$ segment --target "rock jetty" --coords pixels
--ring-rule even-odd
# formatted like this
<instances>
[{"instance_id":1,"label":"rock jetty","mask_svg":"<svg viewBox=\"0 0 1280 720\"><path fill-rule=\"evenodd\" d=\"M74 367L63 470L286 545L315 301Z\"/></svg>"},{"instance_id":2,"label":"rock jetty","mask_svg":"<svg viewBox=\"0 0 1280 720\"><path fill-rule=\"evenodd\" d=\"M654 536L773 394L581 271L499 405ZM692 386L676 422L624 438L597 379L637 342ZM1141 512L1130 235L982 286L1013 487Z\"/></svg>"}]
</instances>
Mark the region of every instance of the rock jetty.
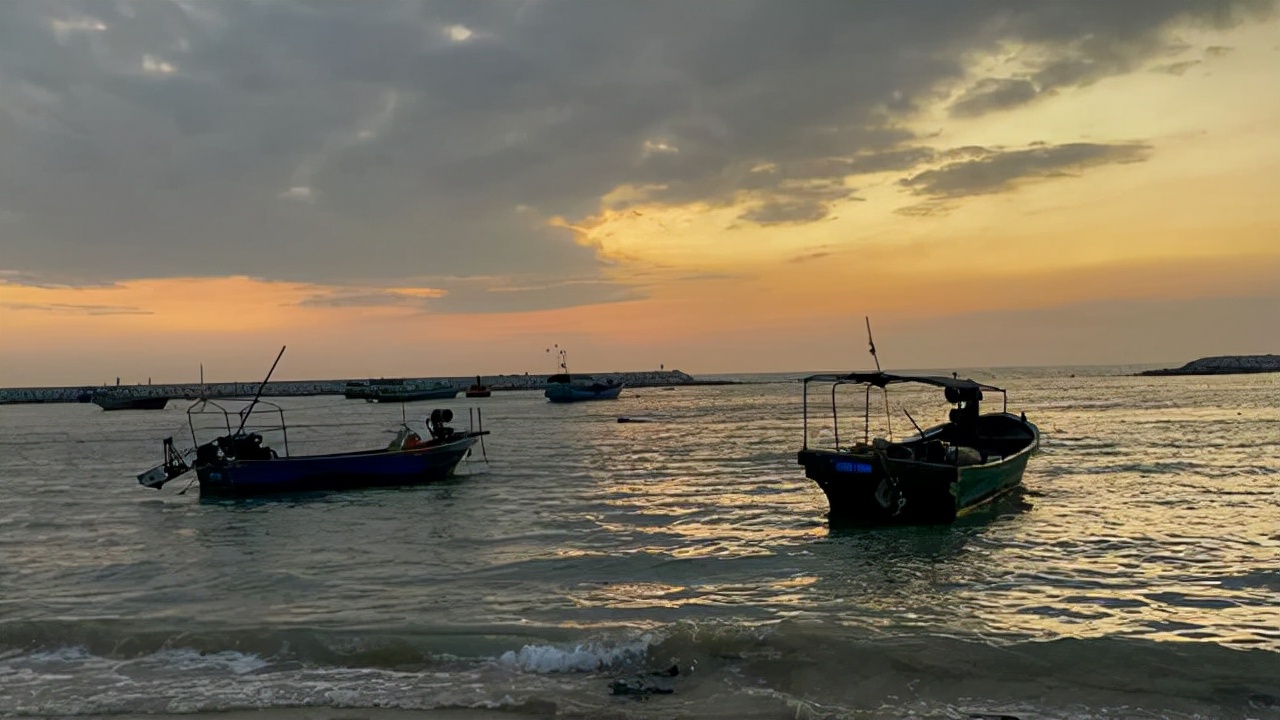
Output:
<instances>
[{"instance_id":1,"label":"rock jetty","mask_svg":"<svg viewBox=\"0 0 1280 720\"><path fill-rule=\"evenodd\" d=\"M107 386L113 390L139 397L161 397L194 399L202 396L217 397L233 397L252 396L258 388L258 382L237 382L231 383ZM0 404L35 403L59 403L87 401L92 392L103 387L87 387L0 388ZM723 381L700 381L684 372L666 371L598 373L590 376L597 379L623 381L628 388L713 384L723 384ZM368 382L368 378L353 379L294 381L274 381L267 384L263 394L272 397L321 395L342 395L348 382ZM482 375L481 380L494 391L543 389L548 375ZM475 376L437 378L404 378L423 381L444 380L463 391L475 382Z\"/></svg>"},{"instance_id":2,"label":"rock jetty","mask_svg":"<svg viewBox=\"0 0 1280 720\"><path fill-rule=\"evenodd\" d=\"M1150 370L1137 373L1144 376L1171 376L1239 374L1280 372L1280 355L1268 354L1264 355L1222 356L1207 357L1195 360L1178 368Z\"/></svg>"}]
</instances>

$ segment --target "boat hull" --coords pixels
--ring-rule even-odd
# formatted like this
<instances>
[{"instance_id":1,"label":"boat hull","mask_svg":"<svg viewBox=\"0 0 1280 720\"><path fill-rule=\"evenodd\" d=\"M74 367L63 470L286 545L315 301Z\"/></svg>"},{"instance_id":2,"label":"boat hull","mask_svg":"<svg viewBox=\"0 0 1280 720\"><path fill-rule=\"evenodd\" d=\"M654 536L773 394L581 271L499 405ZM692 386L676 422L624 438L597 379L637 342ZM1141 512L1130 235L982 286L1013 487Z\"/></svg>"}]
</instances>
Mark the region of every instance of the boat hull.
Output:
<instances>
[{"instance_id":1,"label":"boat hull","mask_svg":"<svg viewBox=\"0 0 1280 720\"><path fill-rule=\"evenodd\" d=\"M445 444L399 451L380 450L335 454L254 460L221 461L195 468L202 495L237 496L328 490L342 490L423 484L442 480L450 476L478 439L478 435L469 435Z\"/></svg>"},{"instance_id":2,"label":"boat hull","mask_svg":"<svg viewBox=\"0 0 1280 720\"><path fill-rule=\"evenodd\" d=\"M544 392L544 396L553 403L562 403L597 400L608 400L617 399L623 388L622 384L595 388L588 386L575 386L564 384L553 384L547 386Z\"/></svg>"},{"instance_id":3,"label":"boat hull","mask_svg":"<svg viewBox=\"0 0 1280 720\"><path fill-rule=\"evenodd\" d=\"M96 395L91 397L91 401L101 407L104 411L127 410L163 410L167 405L169 397L105 397Z\"/></svg>"},{"instance_id":4,"label":"boat hull","mask_svg":"<svg viewBox=\"0 0 1280 720\"><path fill-rule=\"evenodd\" d=\"M456 388L441 388L437 389L409 391L376 392L365 398L371 402L409 402L426 400L447 399L455 398L460 391Z\"/></svg>"},{"instance_id":5,"label":"boat hull","mask_svg":"<svg viewBox=\"0 0 1280 720\"><path fill-rule=\"evenodd\" d=\"M968 465L960 465L891 458L883 451L872 450L863 452L806 449L799 452L798 463L804 466L806 475L817 483L828 499L830 520L859 524L945 524L990 504L1020 488L1027 461L1038 446L1038 431L1027 422L1034 439L1017 453L991 461Z\"/></svg>"}]
</instances>

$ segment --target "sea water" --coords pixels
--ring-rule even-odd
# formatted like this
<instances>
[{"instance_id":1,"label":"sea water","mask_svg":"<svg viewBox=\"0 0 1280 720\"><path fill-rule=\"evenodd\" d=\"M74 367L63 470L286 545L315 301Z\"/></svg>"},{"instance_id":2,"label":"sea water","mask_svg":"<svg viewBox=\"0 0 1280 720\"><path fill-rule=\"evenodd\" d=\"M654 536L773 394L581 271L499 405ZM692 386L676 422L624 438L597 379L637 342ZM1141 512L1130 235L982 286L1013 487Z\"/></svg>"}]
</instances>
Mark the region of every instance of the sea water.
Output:
<instances>
[{"instance_id":1,"label":"sea water","mask_svg":"<svg viewBox=\"0 0 1280 720\"><path fill-rule=\"evenodd\" d=\"M401 710L423 717L704 718L964 718L974 714L1043 718L1280 718L1280 375L1148 378L1097 369L974 370L972 377L1009 388L1011 412L1025 412L1043 431L1042 448L1027 465L1024 493L973 519L948 527L857 529L829 525L825 498L794 461L803 438L800 385L778 375L740 385L626 390L618 401L553 406L534 391L402 406L410 420L447 406L465 428L470 407L481 409L488 436L450 481L423 487L240 500L204 499L183 477L158 492L138 486L133 476L160 461L160 439L187 432L183 401L163 411L104 412L89 404L0 407L0 716L83 716L261 711L253 717L362 717ZM402 407L316 397L284 399L293 454L380 447L400 421ZM923 425L945 419L940 391L894 388L886 423L881 400L873 399L874 434L911 432L903 406ZM810 396L811 440L829 441L829 393ZM639 687L674 665L679 675L660 681L671 694L612 694L618 678ZM842 439L861 433L861 405L839 417ZM620 416L642 416L654 422L618 424Z\"/></svg>"}]
</instances>

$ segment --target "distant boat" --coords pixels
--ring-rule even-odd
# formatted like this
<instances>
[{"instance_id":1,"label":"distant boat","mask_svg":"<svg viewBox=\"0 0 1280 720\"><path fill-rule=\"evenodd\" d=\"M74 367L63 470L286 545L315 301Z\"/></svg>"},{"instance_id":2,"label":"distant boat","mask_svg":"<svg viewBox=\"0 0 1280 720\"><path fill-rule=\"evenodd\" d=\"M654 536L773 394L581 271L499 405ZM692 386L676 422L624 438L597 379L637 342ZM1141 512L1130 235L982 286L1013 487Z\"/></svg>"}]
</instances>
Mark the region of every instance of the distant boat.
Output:
<instances>
[{"instance_id":1,"label":"distant boat","mask_svg":"<svg viewBox=\"0 0 1280 720\"><path fill-rule=\"evenodd\" d=\"M344 389L344 396L348 399L363 399L369 402L407 402L434 399L449 399L457 396L459 389L449 382L436 380L378 379L365 382L348 382Z\"/></svg>"},{"instance_id":2,"label":"distant boat","mask_svg":"<svg viewBox=\"0 0 1280 720\"><path fill-rule=\"evenodd\" d=\"M617 399L624 387L623 383L612 380L601 382L587 376L572 376L566 373L550 376L547 380L544 396L554 403L562 403L593 400L606 400Z\"/></svg>"},{"instance_id":3,"label":"distant boat","mask_svg":"<svg viewBox=\"0 0 1280 720\"><path fill-rule=\"evenodd\" d=\"M244 496L274 493L353 489L421 484L448 478L478 440L489 433L483 429L456 431L447 425L453 418L452 410L433 410L427 421L428 440L405 425L388 447L360 451L290 456L283 411L279 406L256 398L243 409L233 412L222 404L238 402L201 400L187 410L194 445L194 460L188 465L185 453L176 450L172 437L164 439L164 463L136 476L140 485L156 489L194 469L202 495ZM210 413L221 414L227 432L207 442L198 442L195 417ZM255 410L279 416L278 424L248 430L244 424ZM262 432L279 432L283 439L280 452L264 443ZM240 428L233 430L232 417L239 419Z\"/></svg>"},{"instance_id":4,"label":"distant boat","mask_svg":"<svg viewBox=\"0 0 1280 720\"><path fill-rule=\"evenodd\" d=\"M568 372L566 350L558 349L557 355L561 372L548 377L544 394L547 399L554 403L563 403L594 400L606 400L617 399L624 387L624 383L615 380L597 381L590 376L572 375Z\"/></svg>"},{"instance_id":5,"label":"distant boat","mask_svg":"<svg viewBox=\"0 0 1280 720\"><path fill-rule=\"evenodd\" d=\"M1039 430L1024 417L1007 412L1007 395L1003 389L966 379L944 377L895 375L877 371L832 375L815 375L804 379L805 442L797 457L807 477L815 481L828 497L831 518L869 524L946 524L1019 488L1028 459L1039 445ZM866 403L856 414L865 416L873 402L871 387L886 392L889 384L916 383L942 388L947 401L956 405L950 412L948 422L924 430L916 426L917 434L898 442L870 436L866 428L861 442L841 446L835 393L837 386L849 384L866 388L861 399ZM832 449L809 448L808 385L814 382L830 383L835 441ZM996 413L979 414L984 391L1005 395L1004 410Z\"/></svg>"},{"instance_id":6,"label":"distant boat","mask_svg":"<svg viewBox=\"0 0 1280 720\"><path fill-rule=\"evenodd\" d=\"M138 388L117 386L97 389L91 393L89 400L98 405L105 411L126 410L161 410L165 408L170 398L164 395L142 394Z\"/></svg>"},{"instance_id":7,"label":"distant boat","mask_svg":"<svg viewBox=\"0 0 1280 720\"><path fill-rule=\"evenodd\" d=\"M476 382L465 390L465 396L469 398L486 398L491 396L491 390L481 382L480 376L476 376Z\"/></svg>"}]
</instances>

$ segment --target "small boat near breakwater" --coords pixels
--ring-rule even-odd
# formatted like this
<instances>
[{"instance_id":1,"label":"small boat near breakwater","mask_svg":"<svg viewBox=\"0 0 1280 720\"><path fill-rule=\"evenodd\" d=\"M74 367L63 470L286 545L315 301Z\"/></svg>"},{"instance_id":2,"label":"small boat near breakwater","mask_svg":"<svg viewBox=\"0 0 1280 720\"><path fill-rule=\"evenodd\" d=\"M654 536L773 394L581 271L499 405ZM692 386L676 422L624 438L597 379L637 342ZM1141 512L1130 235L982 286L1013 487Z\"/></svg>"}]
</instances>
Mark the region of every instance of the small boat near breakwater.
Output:
<instances>
[{"instance_id":1,"label":"small boat near breakwater","mask_svg":"<svg viewBox=\"0 0 1280 720\"><path fill-rule=\"evenodd\" d=\"M560 373L547 377L544 395L551 403L563 403L596 400L612 400L618 398L626 383L613 379L597 380L589 376L570 374L567 365L567 352L563 349L558 349L558 365Z\"/></svg>"},{"instance_id":2,"label":"small boat near breakwater","mask_svg":"<svg viewBox=\"0 0 1280 720\"><path fill-rule=\"evenodd\" d=\"M476 376L475 383L466 389L465 394L466 398L486 398L491 396L491 392L490 388L482 383L480 376Z\"/></svg>"},{"instance_id":3,"label":"small boat near breakwater","mask_svg":"<svg viewBox=\"0 0 1280 720\"><path fill-rule=\"evenodd\" d=\"M96 389L90 393L89 401L99 406L105 411L130 410L163 410L171 398L166 395L150 393L140 388L118 386Z\"/></svg>"},{"instance_id":4,"label":"small boat near breakwater","mask_svg":"<svg viewBox=\"0 0 1280 720\"><path fill-rule=\"evenodd\" d=\"M343 395L348 399L363 399L369 402L409 402L436 399L452 399L461 391L452 382L441 380L382 379L363 382L348 382Z\"/></svg>"}]
</instances>

